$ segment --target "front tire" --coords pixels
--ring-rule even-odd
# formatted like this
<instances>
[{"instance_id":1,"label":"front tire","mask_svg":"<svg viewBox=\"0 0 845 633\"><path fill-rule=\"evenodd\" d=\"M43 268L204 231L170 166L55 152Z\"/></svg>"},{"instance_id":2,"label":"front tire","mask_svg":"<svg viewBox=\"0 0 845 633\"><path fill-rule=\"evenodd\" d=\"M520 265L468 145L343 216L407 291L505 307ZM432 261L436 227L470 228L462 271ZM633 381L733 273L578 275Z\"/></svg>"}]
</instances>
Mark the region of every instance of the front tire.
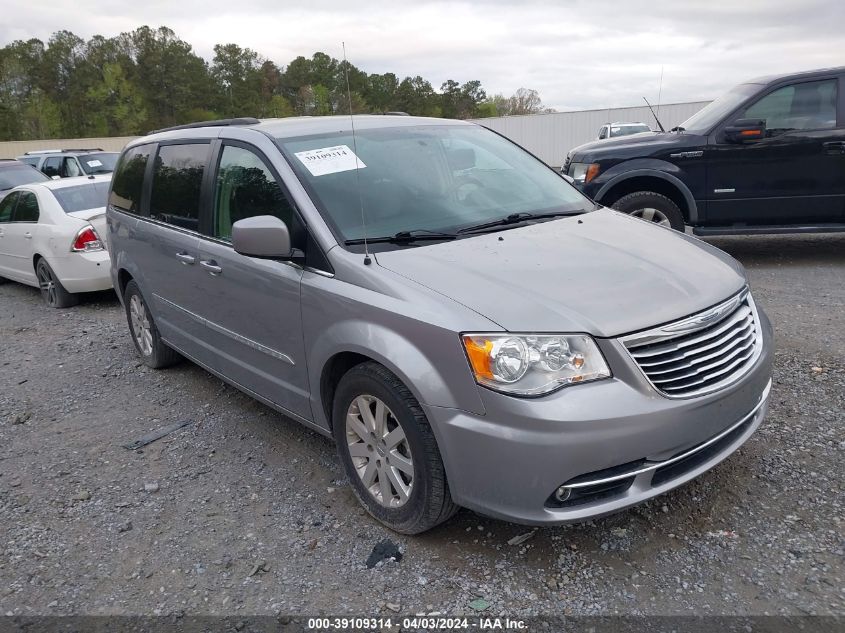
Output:
<instances>
[{"instance_id":1,"label":"front tire","mask_svg":"<svg viewBox=\"0 0 845 633\"><path fill-rule=\"evenodd\" d=\"M335 394L333 406L333 432L340 458L357 498L372 516L396 532L407 534L420 534L449 519L458 509L451 498L443 464L433 432L419 403L404 384L386 368L374 362L367 362L353 368L341 378Z\"/></svg>"},{"instance_id":2,"label":"front tire","mask_svg":"<svg viewBox=\"0 0 845 633\"><path fill-rule=\"evenodd\" d=\"M164 368L178 362L180 355L162 341L152 316L135 281L133 280L127 283L124 294L124 303L131 337L134 345L143 362L148 366L154 369Z\"/></svg>"},{"instance_id":3,"label":"front tire","mask_svg":"<svg viewBox=\"0 0 845 633\"><path fill-rule=\"evenodd\" d=\"M667 197L657 193L648 191L641 191L628 194L620 198L613 204L611 208L649 222L684 232L685 225L682 212L675 202Z\"/></svg>"},{"instance_id":4,"label":"front tire","mask_svg":"<svg viewBox=\"0 0 845 633\"><path fill-rule=\"evenodd\" d=\"M65 308L74 306L79 303L79 297L67 291L45 259L42 258L38 260L36 267L36 275L42 297L47 305L52 308Z\"/></svg>"}]
</instances>

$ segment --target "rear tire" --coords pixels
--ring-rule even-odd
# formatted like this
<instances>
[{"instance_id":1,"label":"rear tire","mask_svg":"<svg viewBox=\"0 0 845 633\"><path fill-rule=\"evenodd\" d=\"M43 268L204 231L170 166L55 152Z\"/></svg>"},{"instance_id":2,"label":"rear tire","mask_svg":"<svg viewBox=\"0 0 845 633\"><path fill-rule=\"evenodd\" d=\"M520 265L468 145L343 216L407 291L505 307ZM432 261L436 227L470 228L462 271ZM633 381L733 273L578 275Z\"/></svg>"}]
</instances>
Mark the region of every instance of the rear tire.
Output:
<instances>
[{"instance_id":1,"label":"rear tire","mask_svg":"<svg viewBox=\"0 0 845 633\"><path fill-rule=\"evenodd\" d=\"M144 364L154 369L163 368L172 365L180 360L179 354L162 341L154 321L136 283L133 279L127 283L124 294L124 304L131 337L134 345Z\"/></svg>"},{"instance_id":2,"label":"rear tire","mask_svg":"<svg viewBox=\"0 0 845 633\"><path fill-rule=\"evenodd\" d=\"M74 306L79 303L79 296L71 293L66 290L52 269L44 258L40 258L36 265L36 275L41 293L41 295L47 305L52 308L65 308Z\"/></svg>"},{"instance_id":3,"label":"rear tire","mask_svg":"<svg viewBox=\"0 0 845 633\"><path fill-rule=\"evenodd\" d=\"M647 191L629 193L620 198L613 204L611 208L649 222L684 232L685 225L683 215L680 209L671 199L658 193Z\"/></svg>"},{"instance_id":4,"label":"rear tire","mask_svg":"<svg viewBox=\"0 0 845 633\"><path fill-rule=\"evenodd\" d=\"M404 384L386 368L373 361L352 367L341 379L336 390L333 405L333 432L340 458L357 498L372 516L391 529L402 534L420 534L449 519L459 508L452 500L443 464L433 432L419 403Z\"/></svg>"}]
</instances>

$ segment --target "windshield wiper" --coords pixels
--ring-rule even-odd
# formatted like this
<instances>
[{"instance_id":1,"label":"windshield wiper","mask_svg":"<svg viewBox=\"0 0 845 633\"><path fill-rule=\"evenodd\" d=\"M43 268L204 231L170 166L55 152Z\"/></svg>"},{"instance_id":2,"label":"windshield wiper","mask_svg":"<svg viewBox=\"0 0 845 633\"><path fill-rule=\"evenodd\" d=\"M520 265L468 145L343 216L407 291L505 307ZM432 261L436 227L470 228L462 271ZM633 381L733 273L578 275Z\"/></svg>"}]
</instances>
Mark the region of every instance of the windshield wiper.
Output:
<instances>
[{"instance_id":1,"label":"windshield wiper","mask_svg":"<svg viewBox=\"0 0 845 633\"><path fill-rule=\"evenodd\" d=\"M514 213L502 218L495 220L470 226L464 227L457 231L458 234L463 234L501 226L520 224L526 221L551 218L578 214L577 211L559 211L553 212L534 214L535 213L524 212Z\"/></svg>"},{"instance_id":2,"label":"windshield wiper","mask_svg":"<svg viewBox=\"0 0 845 633\"><path fill-rule=\"evenodd\" d=\"M421 229L413 229L415 230L401 231L391 236L369 237L366 240L362 238L346 240L344 245L358 245L366 243L395 243L402 244L424 240L449 240L457 238L458 234Z\"/></svg>"}]
</instances>

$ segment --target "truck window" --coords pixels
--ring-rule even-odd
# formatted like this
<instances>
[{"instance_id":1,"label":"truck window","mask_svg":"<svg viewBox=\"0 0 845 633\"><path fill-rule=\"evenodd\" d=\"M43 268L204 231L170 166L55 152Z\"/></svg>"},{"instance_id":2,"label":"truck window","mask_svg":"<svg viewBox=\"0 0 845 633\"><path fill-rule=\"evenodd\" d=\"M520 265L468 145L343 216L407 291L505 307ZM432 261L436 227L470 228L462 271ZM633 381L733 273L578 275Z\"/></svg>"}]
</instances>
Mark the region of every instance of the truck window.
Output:
<instances>
[{"instance_id":1,"label":"truck window","mask_svg":"<svg viewBox=\"0 0 845 633\"><path fill-rule=\"evenodd\" d=\"M765 120L767 136L774 136L793 130L828 129L836 127L836 79L801 83L785 86L770 93L748 107L740 118Z\"/></svg>"}]
</instances>

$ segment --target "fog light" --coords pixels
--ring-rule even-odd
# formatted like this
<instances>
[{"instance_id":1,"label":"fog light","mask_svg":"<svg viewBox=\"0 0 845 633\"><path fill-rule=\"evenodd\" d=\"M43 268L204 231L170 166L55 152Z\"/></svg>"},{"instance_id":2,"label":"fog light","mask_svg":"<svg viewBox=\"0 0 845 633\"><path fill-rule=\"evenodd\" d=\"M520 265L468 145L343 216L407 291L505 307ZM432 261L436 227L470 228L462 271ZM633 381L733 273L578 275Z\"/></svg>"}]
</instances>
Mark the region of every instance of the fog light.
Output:
<instances>
[{"instance_id":1,"label":"fog light","mask_svg":"<svg viewBox=\"0 0 845 633\"><path fill-rule=\"evenodd\" d=\"M564 502L568 500L571 495L571 489L565 486L560 486L555 492L554 496L556 500L560 502Z\"/></svg>"}]
</instances>

